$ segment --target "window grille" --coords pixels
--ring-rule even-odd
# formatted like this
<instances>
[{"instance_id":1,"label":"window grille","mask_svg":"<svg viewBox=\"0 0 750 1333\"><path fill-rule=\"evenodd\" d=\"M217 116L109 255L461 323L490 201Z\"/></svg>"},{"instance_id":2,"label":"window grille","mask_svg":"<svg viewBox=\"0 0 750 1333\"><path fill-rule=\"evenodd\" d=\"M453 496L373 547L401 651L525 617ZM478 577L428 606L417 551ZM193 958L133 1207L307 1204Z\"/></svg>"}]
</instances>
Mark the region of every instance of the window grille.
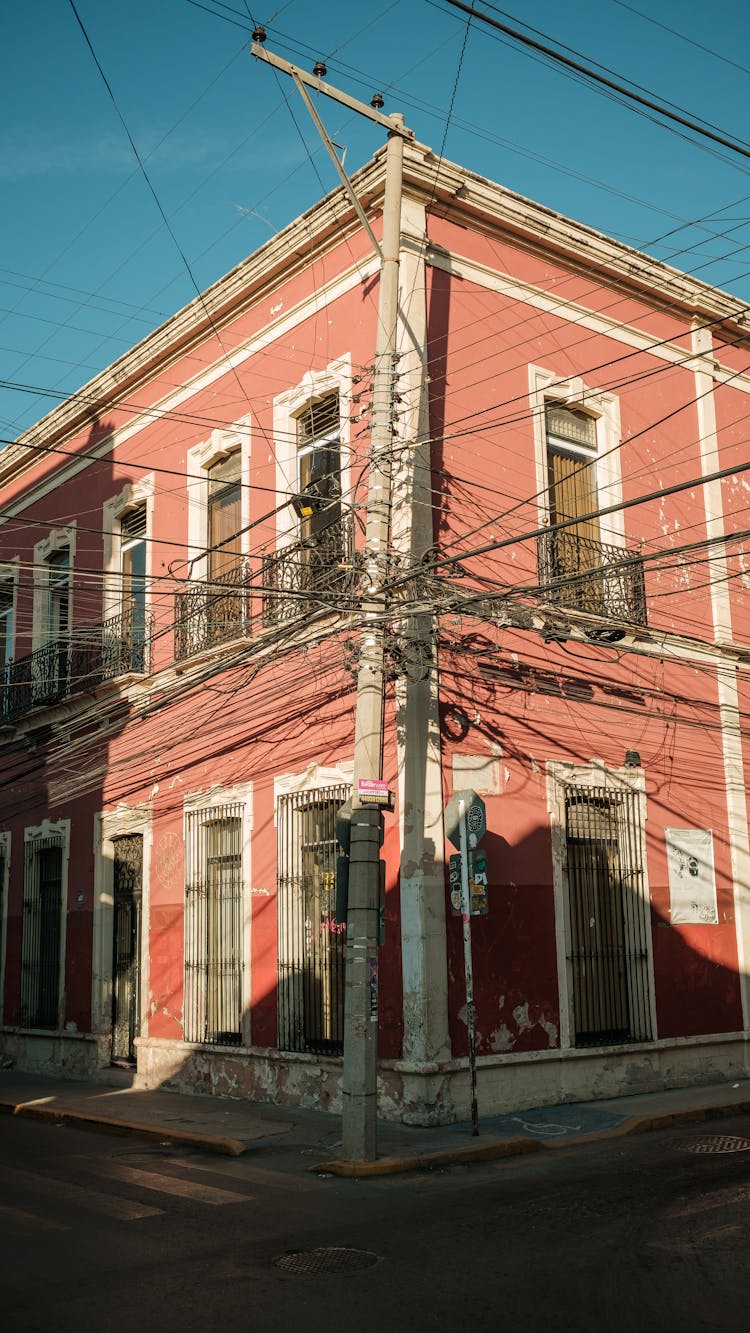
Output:
<instances>
[{"instance_id":1,"label":"window grille","mask_svg":"<svg viewBox=\"0 0 750 1333\"><path fill-rule=\"evenodd\" d=\"M569 958L572 974L576 1046L652 1040L648 952L649 909L643 895L643 842L638 793L606 787L565 787L565 824L570 925Z\"/></svg>"},{"instance_id":2,"label":"window grille","mask_svg":"<svg viewBox=\"0 0 750 1333\"><path fill-rule=\"evenodd\" d=\"M61 939L63 838L60 834L30 841L26 846L24 883L21 992L21 1027L55 1029L59 1026L60 980L60 949Z\"/></svg>"},{"instance_id":3,"label":"window grille","mask_svg":"<svg viewBox=\"0 0 750 1333\"><path fill-rule=\"evenodd\" d=\"M334 787L285 795L279 799L277 815L278 843L278 988L279 1044L281 1049L335 1055L343 1051L345 944L345 924L335 920L335 877L338 848L336 836L336 815L351 794L348 784Z\"/></svg>"},{"instance_id":4,"label":"window grille","mask_svg":"<svg viewBox=\"0 0 750 1333\"><path fill-rule=\"evenodd\" d=\"M240 1044L242 1036L243 923L242 830L243 805L237 803L186 812L186 869L184 1034L187 1041L231 1045Z\"/></svg>"},{"instance_id":5,"label":"window grille","mask_svg":"<svg viewBox=\"0 0 750 1333\"><path fill-rule=\"evenodd\" d=\"M125 512L120 521L121 538L123 543L145 537L147 532L147 509L145 503Z\"/></svg>"}]
</instances>

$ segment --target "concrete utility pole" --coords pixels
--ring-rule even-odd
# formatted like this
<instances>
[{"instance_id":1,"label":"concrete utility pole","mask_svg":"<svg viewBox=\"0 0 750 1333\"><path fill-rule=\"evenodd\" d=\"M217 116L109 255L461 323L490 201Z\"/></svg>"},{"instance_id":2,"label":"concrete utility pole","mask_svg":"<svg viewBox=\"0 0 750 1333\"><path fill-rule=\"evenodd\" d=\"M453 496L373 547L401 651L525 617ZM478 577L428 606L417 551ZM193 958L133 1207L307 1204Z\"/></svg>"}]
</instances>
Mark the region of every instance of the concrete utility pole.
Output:
<instances>
[{"instance_id":1,"label":"concrete utility pole","mask_svg":"<svg viewBox=\"0 0 750 1333\"><path fill-rule=\"evenodd\" d=\"M383 777L384 644L390 526L394 384L396 353L404 138L414 137L399 115L381 115L382 98L375 97L370 107L324 82L325 66L318 62L313 76L261 47L266 35L259 28L254 34L252 54L293 78L357 213L381 261L378 319L371 406L371 441L366 530L365 587L361 608L364 620L357 685L346 956L342 1142L343 1154L349 1161L372 1161L376 1156L379 914L380 900L380 852L383 818L380 808L361 804L359 782ZM377 241L306 89L310 88L331 98L387 128L389 135L387 147L382 246Z\"/></svg>"}]
</instances>

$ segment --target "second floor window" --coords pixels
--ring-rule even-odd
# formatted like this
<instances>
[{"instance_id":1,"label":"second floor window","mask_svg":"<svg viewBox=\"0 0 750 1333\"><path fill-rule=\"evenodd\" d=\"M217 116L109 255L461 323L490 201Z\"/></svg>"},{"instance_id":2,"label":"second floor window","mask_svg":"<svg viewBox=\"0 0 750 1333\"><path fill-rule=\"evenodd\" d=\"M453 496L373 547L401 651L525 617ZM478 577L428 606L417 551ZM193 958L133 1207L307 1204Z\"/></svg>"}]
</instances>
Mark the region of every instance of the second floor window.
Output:
<instances>
[{"instance_id":1,"label":"second floor window","mask_svg":"<svg viewBox=\"0 0 750 1333\"><path fill-rule=\"evenodd\" d=\"M576 520L563 529L550 532L544 543L546 577L560 582L563 603L600 614L605 611L604 584L599 573L602 565L602 551L599 520L594 514L598 507L596 423L594 419L578 409L572 409L558 403L547 403L545 413L549 523L554 525L567 520Z\"/></svg>"},{"instance_id":2,"label":"second floor window","mask_svg":"<svg viewBox=\"0 0 750 1333\"><path fill-rule=\"evenodd\" d=\"M47 561L47 599L44 632L45 640L50 643L66 640L69 636L70 624L70 553L66 548L52 554Z\"/></svg>"},{"instance_id":3,"label":"second floor window","mask_svg":"<svg viewBox=\"0 0 750 1333\"><path fill-rule=\"evenodd\" d=\"M122 613L134 638L141 642L145 635L146 603L146 536L147 516L145 504L126 513L121 520L121 565L122 587Z\"/></svg>"},{"instance_id":4,"label":"second floor window","mask_svg":"<svg viewBox=\"0 0 750 1333\"><path fill-rule=\"evenodd\" d=\"M13 584L7 583L0 583L0 673L4 681L5 669L12 659L14 644L13 607Z\"/></svg>"},{"instance_id":5,"label":"second floor window","mask_svg":"<svg viewBox=\"0 0 750 1333\"><path fill-rule=\"evenodd\" d=\"M214 464L208 472L208 524L207 543L209 554L207 569L209 581L230 581L241 562L241 455L236 452Z\"/></svg>"},{"instance_id":6,"label":"second floor window","mask_svg":"<svg viewBox=\"0 0 750 1333\"><path fill-rule=\"evenodd\" d=\"M300 519L300 535L303 540L309 540L313 546L323 549L338 547L341 541L341 452L339 394L334 392L311 404L297 417L297 440L299 489L302 496L310 496L312 512Z\"/></svg>"}]
</instances>

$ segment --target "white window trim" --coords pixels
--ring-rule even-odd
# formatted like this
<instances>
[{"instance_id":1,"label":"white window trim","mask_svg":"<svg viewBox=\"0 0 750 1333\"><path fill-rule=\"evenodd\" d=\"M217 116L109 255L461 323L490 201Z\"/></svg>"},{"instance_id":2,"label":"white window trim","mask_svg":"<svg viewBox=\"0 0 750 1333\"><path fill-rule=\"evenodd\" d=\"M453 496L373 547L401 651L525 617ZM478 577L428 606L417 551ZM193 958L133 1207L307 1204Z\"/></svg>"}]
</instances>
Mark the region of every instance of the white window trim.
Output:
<instances>
[{"instance_id":1,"label":"white window trim","mask_svg":"<svg viewBox=\"0 0 750 1333\"><path fill-rule=\"evenodd\" d=\"M67 550L69 557L68 624L73 627L73 596L74 566L76 546L76 521L70 525L52 530L48 537L35 544L33 551L34 587L32 622L32 651L39 649L47 642L48 625L47 620L47 606L50 582L48 562L51 556Z\"/></svg>"},{"instance_id":2,"label":"white window trim","mask_svg":"<svg viewBox=\"0 0 750 1333\"><path fill-rule=\"evenodd\" d=\"M154 474L146 474L133 483L127 483L117 495L110 498L103 504L103 591L102 616L104 620L122 613L122 571L121 567L122 539L121 531L123 518L130 512L142 505L146 506L146 538L150 539L153 531L153 512L155 488ZM153 574L152 547L151 541L146 540L146 614L150 611L150 591Z\"/></svg>"},{"instance_id":3,"label":"white window trim","mask_svg":"<svg viewBox=\"0 0 750 1333\"><path fill-rule=\"evenodd\" d=\"M574 1049L574 1028L572 964L568 957L568 943L572 937L566 867L567 858L564 792L567 784L582 788L607 787L613 791L632 790L639 795L639 852L643 873L635 890L643 903L646 924L647 958L646 962L652 1037L653 1042L658 1038L646 840L647 804L644 769L628 767L617 769L609 768L602 759L593 759L584 765L555 761L547 761L547 798L550 821L560 1022L560 1049Z\"/></svg>"},{"instance_id":4,"label":"white window trim","mask_svg":"<svg viewBox=\"0 0 750 1333\"><path fill-rule=\"evenodd\" d=\"M58 1017L56 1030L60 1031L64 1028L66 1007L65 972L68 910L68 879L70 848L70 819L65 819L55 822L44 819L39 826L29 826L24 829L24 875L25 877L26 848L29 843L59 835L62 840L61 875L61 912L59 954ZM22 909L21 932L21 941L22 963L25 957L24 946L25 924ZM26 895L26 885L24 881L23 890L24 900Z\"/></svg>"},{"instance_id":5,"label":"white window trim","mask_svg":"<svg viewBox=\"0 0 750 1333\"><path fill-rule=\"evenodd\" d=\"M215 429L206 440L187 450L186 458L188 513L188 579L200 581L207 577L208 565L207 549L208 535L209 472L212 466L235 453L240 453L241 509L241 550L244 555L248 554L250 546L248 527L250 520L250 488L249 484L251 451L251 416L247 415L239 419L226 429Z\"/></svg>"},{"instance_id":6,"label":"white window trim","mask_svg":"<svg viewBox=\"0 0 750 1333\"><path fill-rule=\"evenodd\" d=\"M150 911L150 873L152 842L152 811L150 805L144 804L131 807L122 807L110 812L100 812L94 815L94 849L95 871L93 917L92 1033L111 1038L112 1016L114 897L114 852L113 841L116 837L141 834L143 840L143 854L140 959L140 1030L142 1036L148 1036L148 1007L150 954L148 947Z\"/></svg>"},{"instance_id":7,"label":"white window trim","mask_svg":"<svg viewBox=\"0 0 750 1333\"><path fill-rule=\"evenodd\" d=\"M11 833L3 830L0 834L0 847L4 868L3 880L0 886L0 892L2 896L2 911L0 915L0 1025L2 1025L4 1014L5 977L6 965L7 941L8 901L10 878L11 850Z\"/></svg>"},{"instance_id":8,"label":"white window trim","mask_svg":"<svg viewBox=\"0 0 750 1333\"><path fill-rule=\"evenodd\" d=\"M350 427L352 373L351 356L347 354L334 360L323 370L318 372L308 371L297 385L273 399L273 426L276 466L276 492L279 501L298 492L300 487L297 440L297 418L311 402L333 392L339 394L341 468L341 488L345 506L351 487ZM282 548L298 539L299 521L290 503L280 509L276 516L277 547Z\"/></svg>"},{"instance_id":9,"label":"white window trim","mask_svg":"<svg viewBox=\"0 0 750 1333\"><path fill-rule=\"evenodd\" d=\"M187 813L195 811L205 811L209 818L212 810L228 805L239 805L243 806L242 821L242 928L243 956L241 1005L242 1019L242 1045L247 1046L251 1045L252 1025L251 1003L252 999L251 975L252 969L252 894L251 890L253 807L253 782L247 782L224 787L217 784L208 789L186 794L183 803L183 839L187 838ZM183 923L185 911L185 891L183 882Z\"/></svg>"},{"instance_id":10,"label":"white window trim","mask_svg":"<svg viewBox=\"0 0 750 1333\"><path fill-rule=\"evenodd\" d=\"M579 409L591 415L596 424L596 473L599 508L622 504L621 431L619 398L615 395L590 388L580 377L565 378L538 366L529 365L529 392L534 436L539 526L546 526L549 522L549 483L547 459L546 405L555 401L573 409ZM603 543L624 548L626 543L624 512L620 509L600 521L601 539ZM581 458L589 456L581 449ZM578 452L573 445L570 452Z\"/></svg>"},{"instance_id":11,"label":"white window trim","mask_svg":"<svg viewBox=\"0 0 750 1333\"><path fill-rule=\"evenodd\" d=\"M279 798L284 795L329 788L347 784L352 786L354 768L353 761L341 761L335 766L323 766L312 762L307 769L297 773L279 775L274 778L274 826L277 822L277 811Z\"/></svg>"},{"instance_id":12,"label":"white window trim","mask_svg":"<svg viewBox=\"0 0 750 1333\"><path fill-rule=\"evenodd\" d=\"M0 562L0 584L10 584L12 595L11 620L12 630L12 645L11 660L15 660L18 637L17 631L18 621L17 617L19 582L20 556L16 555L9 560ZM0 662L0 671L6 663Z\"/></svg>"}]
</instances>

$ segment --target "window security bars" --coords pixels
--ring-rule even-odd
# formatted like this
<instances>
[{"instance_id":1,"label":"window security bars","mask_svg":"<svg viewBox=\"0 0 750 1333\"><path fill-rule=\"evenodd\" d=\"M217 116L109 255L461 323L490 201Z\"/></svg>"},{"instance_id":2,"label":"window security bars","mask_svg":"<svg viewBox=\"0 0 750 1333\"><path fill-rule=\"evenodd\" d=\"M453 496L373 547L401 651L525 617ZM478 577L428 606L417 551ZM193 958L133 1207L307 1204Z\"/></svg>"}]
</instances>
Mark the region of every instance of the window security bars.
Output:
<instances>
[{"instance_id":1,"label":"window security bars","mask_svg":"<svg viewBox=\"0 0 750 1333\"><path fill-rule=\"evenodd\" d=\"M186 1041L237 1046L242 1040L243 917L242 832L243 805L238 803L187 812L185 836L186 875L184 1036Z\"/></svg>"},{"instance_id":2,"label":"window security bars","mask_svg":"<svg viewBox=\"0 0 750 1333\"><path fill-rule=\"evenodd\" d=\"M105 681L131 673L148 673L151 622L145 620L142 627L135 624L130 613L111 618L101 624L75 630L72 637L52 641L30 654L7 665L5 672L3 690L3 716L8 719L19 716L36 707L47 706L67 697L93 689Z\"/></svg>"},{"instance_id":3,"label":"window security bars","mask_svg":"<svg viewBox=\"0 0 750 1333\"><path fill-rule=\"evenodd\" d=\"M23 910L21 993L21 1024L22 1028L57 1029L60 1021L60 957L62 901L62 868L63 842L61 834L31 841L26 845Z\"/></svg>"},{"instance_id":4,"label":"window security bars","mask_svg":"<svg viewBox=\"0 0 750 1333\"><path fill-rule=\"evenodd\" d=\"M338 1056L343 1050L345 946L345 924L335 921L335 876L338 847L336 836L336 814L351 794L351 787L343 785L326 789L296 793L280 797L277 811L278 845L278 988L279 1048Z\"/></svg>"},{"instance_id":5,"label":"window security bars","mask_svg":"<svg viewBox=\"0 0 750 1333\"><path fill-rule=\"evenodd\" d=\"M264 624L270 625L300 617L325 608L328 603L333 611L351 609L355 606L356 578L353 532L353 524L349 518L339 518L311 536L286 546L275 553L263 558L261 572L263 594L262 611Z\"/></svg>"},{"instance_id":6,"label":"window security bars","mask_svg":"<svg viewBox=\"0 0 750 1333\"><path fill-rule=\"evenodd\" d=\"M576 1046L652 1040L648 958L649 909L643 895L642 834L638 792L573 786L565 788L565 822L570 929L569 956L572 978Z\"/></svg>"},{"instance_id":7,"label":"window security bars","mask_svg":"<svg viewBox=\"0 0 750 1333\"><path fill-rule=\"evenodd\" d=\"M573 610L644 626L647 620L643 560L622 548L610 545L583 536L572 527L542 535L538 544L538 578L542 597L546 602Z\"/></svg>"},{"instance_id":8,"label":"window security bars","mask_svg":"<svg viewBox=\"0 0 750 1333\"><path fill-rule=\"evenodd\" d=\"M113 879L114 901L113 931L112 1004L112 1060L134 1060L134 1040L140 1033L140 947L142 892L143 835L135 834L113 838Z\"/></svg>"},{"instance_id":9,"label":"window security bars","mask_svg":"<svg viewBox=\"0 0 750 1333\"><path fill-rule=\"evenodd\" d=\"M244 560L239 561L207 584L197 583L192 587L177 594L175 598L175 660L182 660L213 646L246 636L249 632L251 620L251 576Z\"/></svg>"}]
</instances>

